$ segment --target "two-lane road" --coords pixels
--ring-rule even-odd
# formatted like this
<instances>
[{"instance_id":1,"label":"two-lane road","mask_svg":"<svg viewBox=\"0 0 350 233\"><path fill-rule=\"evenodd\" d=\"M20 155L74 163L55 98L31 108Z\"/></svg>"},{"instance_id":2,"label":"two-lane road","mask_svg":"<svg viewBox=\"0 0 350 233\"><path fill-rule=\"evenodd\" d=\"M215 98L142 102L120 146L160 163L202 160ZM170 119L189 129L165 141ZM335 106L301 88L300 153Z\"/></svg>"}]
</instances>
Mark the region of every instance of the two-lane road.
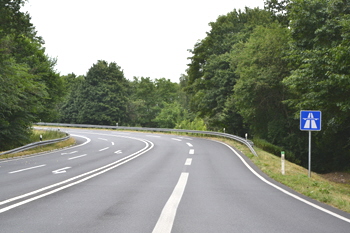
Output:
<instances>
[{"instance_id":1,"label":"two-lane road","mask_svg":"<svg viewBox=\"0 0 350 233\"><path fill-rule=\"evenodd\" d=\"M173 135L109 131L68 129L81 144L77 146L45 154L19 159L0 161L0 232L112 232L270 232L350 232L350 215L303 197L269 179L254 168L245 157L231 147L215 141Z\"/></svg>"}]
</instances>

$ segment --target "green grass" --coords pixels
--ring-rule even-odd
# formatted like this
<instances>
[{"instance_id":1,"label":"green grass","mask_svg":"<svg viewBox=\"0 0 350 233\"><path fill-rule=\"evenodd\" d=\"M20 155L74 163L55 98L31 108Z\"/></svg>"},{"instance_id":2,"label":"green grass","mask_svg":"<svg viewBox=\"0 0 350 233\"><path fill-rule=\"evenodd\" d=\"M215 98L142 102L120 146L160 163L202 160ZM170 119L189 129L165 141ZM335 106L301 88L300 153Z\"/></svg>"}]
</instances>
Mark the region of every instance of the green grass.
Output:
<instances>
[{"instance_id":1,"label":"green grass","mask_svg":"<svg viewBox=\"0 0 350 233\"><path fill-rule=\"evenodd\" d=\"M66 136L66 133L56 130L38 130L34 129L32 134L30 138L30 143L36 142L40 141L40 135L42 135L42 140L50 140L60 138L62 138Z\"/></svg>"},{"instance_id":2,"label":"green grass","mask_svg":"<svg viewBox=\"0 0 350 233\"><path fill-rule=\"evenodd\" d=\"M16 153L10 154L0 155L0 159L6 159L21 156L29 155L44 152L55 150L61 148L67 147L75 144L75 140L74 138L70 138L67 140L48 145L42 146L37 147L32 149ZM36 142L40 141L40 135L42 135L42 140L49 140L58 138L62 138L66 136L66 133L58 131L50 130L33 130L33 133L30 138L30 143Z\"/></svg>"}]
</instances>

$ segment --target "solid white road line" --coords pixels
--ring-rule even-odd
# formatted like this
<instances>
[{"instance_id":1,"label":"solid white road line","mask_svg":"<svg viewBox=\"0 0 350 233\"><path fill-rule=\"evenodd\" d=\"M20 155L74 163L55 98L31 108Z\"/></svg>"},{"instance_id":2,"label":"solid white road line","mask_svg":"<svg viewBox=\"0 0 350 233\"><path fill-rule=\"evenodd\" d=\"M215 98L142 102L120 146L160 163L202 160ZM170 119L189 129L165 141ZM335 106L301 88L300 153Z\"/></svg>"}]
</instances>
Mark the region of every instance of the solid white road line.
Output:
<instances>
[{"instance_id":1,"label":"solid white road line","mask_svg":"<svg viewBox=\"0 0 350 233\"><path fill-rule=\"evenodd\" d=\"M108 147L104 148L99 150L100 152L106 150L110 148Z\"/></svg>"},{"instance_id":2,"label":"solid white road line","mask_svg":"<svg viewBox=\"0 0 350 233\"><path fill-rule=\"evenodd\" d=\"M69 158L67 159L70 160L71 160L83 157L87 155L88 154L84 154L82 155L77 156Z\"/></svg>"},{"instance_id":3,"label":"solid white road line","mask_svg":"<svg viewBox=\"0 0 350 233\"><path fill-rule=\"evenodd\" d=\"M170 233L173 225L178 206L180 202L186 186L188 179L189 173L181 173L181 175L178 182L173 191L173 192L165 205L157 222L155 227L152 232L153 233Z\"/></svg>"},{"instance_id":4,"label":"solid white road line","mask_svg":"<svg viewBox=\"0 0 350 233\"><path fill-rule=\"evenodd\" d=\"M46 164L42 164L44 165L40 165L36 166L23 169L10 172L8 173L11 174L16 173L29 170L41 167L46 166Z\"/></svg>"},{"instance_id":5,"label":"solid white road line","mask_svg":"<svg viewBox=\"0 0 350 233\"><path fill-rule=\"evenodd\" d=\"M224 142L214 141L220 143L226 146L232 151L236 154L236 155L250 171L262 181L280 191L304 203L317 209L335 217L344 221L350 223L350 219L347 218L328 210L322 207L294 194L274 184L267 180L255 171L243 158L239 155L237 151L227 144L223 143Z\"/></svg>"},{"instance_id":6,"label":"solid white road line","mask_svg":"<svg viewBox=\"0 0 350 233\"><path fill-rule=\"evenodd\" d=\"M186 167L187 166L191 165L192 161L192 158L187 158L187 159L185 163Z\"/></svg>"},{"instance_id":7,"label":"solid white road line","mask_svg":"<svg viewBox=\"0 0 350 233\"><path fill-rule=\"evenodd\" d=\"M189 152L189 154L194 154L194 149L190 149Z\"/></svg>"},{"instance_id":8,"label":"solid white road line","mask_svg":"<svg viewBox=\"0 0 350 233\"><path fill-rule=\"evenodd\" d=\"M17 207L33 201L52 194L60 191L80 183L107 172L128 162L138 157L152 149L155 145L151 142L143 139L128 137L129 138L138 140L143 142L147 145L144 148L138 151L119 160L112 163L96 169L77 176L71 178L63 181L25 194L12 198L0 202L0 206L29 196L36 194L61 185L67 184L63 186L31 198L24 200L1 209L0 208L0 213L2 213ZM71 182L75 180L78 181ZM84 176L88 176L84 178Z\"/></svg>"}]
</instances>

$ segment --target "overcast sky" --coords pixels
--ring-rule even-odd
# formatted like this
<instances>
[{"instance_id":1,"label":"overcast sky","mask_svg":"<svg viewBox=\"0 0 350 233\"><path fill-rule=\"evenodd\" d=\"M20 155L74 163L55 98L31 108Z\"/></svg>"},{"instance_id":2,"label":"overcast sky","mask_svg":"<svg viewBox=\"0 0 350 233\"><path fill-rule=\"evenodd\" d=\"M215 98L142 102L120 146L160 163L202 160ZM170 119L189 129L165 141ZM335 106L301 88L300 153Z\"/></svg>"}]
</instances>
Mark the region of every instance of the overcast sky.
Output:
<instances>
[{"instance_id":1,"label":"overcast sky","mask_svg":"<svg viewBox=\"0 0 350 233\"><path fill-rule=\"evenodd\" d=\"M58 59L56 70L63 75L74 73L78 75L85 75L91 66L99 60L105 60L109 62L116 62L124 72L126 78L131 80L134 76L138 77L163 78L170 79L174 82L178 82L180 75L184 74L189 62L187 58L191 55L187 50L192 49L197 41L203 39L210 30L208 23L213 22L221 15L225 15L235 9L242 9L246 6L252 8L256 7L263 8L264 0L180 0L174 1L158 0L44 0L29 0L24 9L31 15L33 23L38 33L45 40L46 53L50 56Z\"/></svg>"}]
</instances>

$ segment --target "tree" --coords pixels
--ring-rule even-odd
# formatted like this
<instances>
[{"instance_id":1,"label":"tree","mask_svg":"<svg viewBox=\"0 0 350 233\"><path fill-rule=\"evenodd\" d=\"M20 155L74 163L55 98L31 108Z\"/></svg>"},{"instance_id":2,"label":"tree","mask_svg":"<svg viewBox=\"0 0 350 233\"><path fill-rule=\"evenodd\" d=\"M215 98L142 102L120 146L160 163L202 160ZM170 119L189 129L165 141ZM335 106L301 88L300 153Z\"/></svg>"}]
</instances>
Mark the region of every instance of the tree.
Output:
<instances>
[{"instance_id":1,"label":"tree","mask_svg":"<svg viewBox=\"0 0 350 233\"><path fill-rule=\"evenodd\" d=\"M284 124L289 114L288 110L283 102L288 96L282 83L282 81L289 73L287 60L282 58L289 47L290 35L288 29L281 27L278 23L273 23L267 27L259 26L255 28L248 41L244 43L237 44L232 51L232 59L234 64L236 64L236 72L240 77L235 85L233 97L236 107L245 120L250 126L256 136L267 139L276 144L276 138L281 138L282 134L286 132L285 127L289 124ZM281 129L276 131L279 127Z\"/></svg>"},{"instance_id":2,"label":"tree","mask_svg":"<svg viewBox=\"0 0 350 233\"><path fill-rule=\"evenodd\" d=\"M234 86L238 78L235 72L235 68L231 63L230 52L233 46L241 41L246 41L253 30L256 26L270 24L272 17L270 12L258 9L252 9L246 8L244 12L235 10L223 16L221 16L214 22L210 23L211 29L206 38L196 44L194 49L190 51L193 53L187 72L187 86L184 88L190 99L189 103L191 111L196 113L199 118L206 118L210 129L214 129L227 128L231 130L230 126L238 126L240 122L236 116L232 117L224 113L226 101L230 98ZM240 131L240 129L231 129L235 131ZM244 128L241 124L240 128Z\"/></svg>"},{"instance_id":3,"label":"tree","mask_svg":"<svg viewBox=\"0 0 350 233\"><path fill-rule=\"evenodd\" d=\"M53 119L56 111L55 106L63 95L61 87L61 81L59 75L53 70L54 62L46 56L42 38L36 36L35 27L31 24L29 15L20 11L21 6L26 2L21 0L4 0L0 2L0 84L1 88L0 93L0 150L20 145L27 142L30 131L31 123L40 119L45 120Z\"/></svg>"},{"instance_id":4,"label":"tree","mask_svg":"<svg viewBox=\"0 0 350 233\"><path fill-rule=\"evenodd\" d=\"M179 96L179 84L171 82L170 80L164 78L152 80L149 77L145 78L143 77L139 78L135 77L131 85L132 86L131 90L131 98L130 98L128 110L130 122L133 125L138 125L146 127L157 127L161 120L155 120L160 112L161 114L162 109L174 103L178 102Z\"/></svg>"},{"instance_id":5,"label":"tree","mask_svg":"<svg viewBox=\"0 0 350 233\"><path fill-rule=\"evenodd\" d=\"M89 69L85 78L81 77L77 79L73 77L67 77L73 80L71 86L74 87L62 108L62 120L66 122L84 124L93 124L114 125L118 122L120 124L127 121L127 115L126 111L127 107L128 86L128 82L125 78L122 70L117 64L113 62L109 64L105 61L100 60Z\"/></svg>"},{"instance_id":6,"label":"tree","mask_svg":"<svg viewBox=\"0 0 350 233\"><path fill-rule=\"evenodd\" d=\"M295 116L302 109L310 109L321 110L323 114L323 124L322 131L316 134L316 143L315 152L319 155L314 158L314 167L320 171L325 171L337 168L342 168L350 164L350 155L349 151L350 145L350 127L349 123L350 117L350 104L346 97L350 92L350 73L348 68L350 63L349 55L349 31L350 7L347 1L335 0L336 1L316 0L298 0L292 2L289 7L290 26L293 40L293 45L290 60L295 64L295 68L290 76L283 81L293 95L287 102L291 106L295 109ZM336 156L328 156L333 153Z\"/></svg>"}]
</instances>

